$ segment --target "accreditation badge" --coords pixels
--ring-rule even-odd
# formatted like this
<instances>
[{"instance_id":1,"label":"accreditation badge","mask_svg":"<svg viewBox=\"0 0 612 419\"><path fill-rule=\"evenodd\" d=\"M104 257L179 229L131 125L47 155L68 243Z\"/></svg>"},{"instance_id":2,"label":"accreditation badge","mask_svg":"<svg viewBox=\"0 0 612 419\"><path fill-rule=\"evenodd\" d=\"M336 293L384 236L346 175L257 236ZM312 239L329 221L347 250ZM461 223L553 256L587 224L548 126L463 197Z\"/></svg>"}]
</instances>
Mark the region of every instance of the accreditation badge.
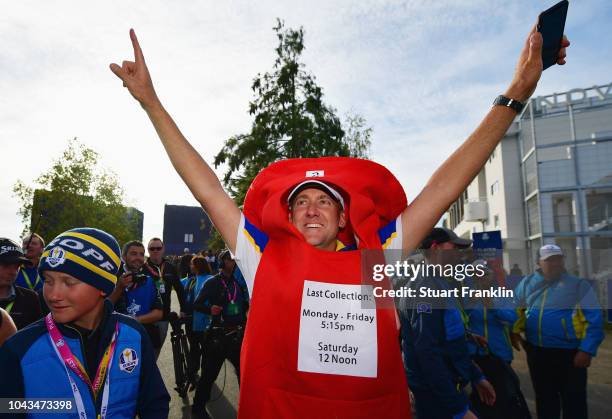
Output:
<instances>
[{"instance_id":1,"label":"accreditation badge","mask_svg":"<svg viewBox=\"0 0 612 419\"><path fill-rule=\"evenodd\" d=\"M234 316L239 314L240 312L239 305L235 302L231 302L225 307L225 311L226 315L230 316Z\"/></svg>"}]
</instances>

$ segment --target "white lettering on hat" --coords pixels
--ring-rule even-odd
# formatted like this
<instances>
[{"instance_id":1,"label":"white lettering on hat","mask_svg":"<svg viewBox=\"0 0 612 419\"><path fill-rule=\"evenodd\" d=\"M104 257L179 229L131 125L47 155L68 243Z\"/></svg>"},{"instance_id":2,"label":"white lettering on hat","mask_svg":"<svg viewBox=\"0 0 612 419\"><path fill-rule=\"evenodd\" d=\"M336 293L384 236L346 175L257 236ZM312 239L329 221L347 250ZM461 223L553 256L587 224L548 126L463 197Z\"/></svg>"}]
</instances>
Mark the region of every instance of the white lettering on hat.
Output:
<instances>
[{"instance_id":1,"label":"white lettering on hat","mask_svg":"<svg viewBox=\"0 0 612 419\"><path fill-rule=\"evenodd\" d=\"M64 239L60 242L60 245L76 250L80 250L84 248L84 246L82 242L68 238Z\"/></svg>"},{"instance_id":2,"label":"white lettering on hat","mask_svg":"<svg viewBox=\"0 0 612 419\"><path fill-rule=\"evenodd\" d=\"M99 261L103 261L104 259L102 255L94 249L93 248L89 248L82 253L85 256L92 256Z\"/></svg>"},{"instance_id":3,"label":"white lettering on hat","mask_svg":"<svg viewBox=\"0 0 612 419\"><path fill-rule=\"evenodd\" d=\"M111 262L107 261L104 261L100 266L100 267L105 269L110 272L115 272L116 268L115 267Z\"/></svg>"},{"instance_id":4,"label":"white lettering on hat","mask_svg":"<svg viewBox=\"0 0 612 419\"><path fill-rule=\"evenodd\" d=\"M306 171L305 176L306 177L324 177L324 170L313 170L309 171Z\"/></svg>"},{"instance_id":5,"label":"white lettering on hat","mask_svg":"<svg viewBox=\"0 0 612 419\"><path fill-rule=\"evenodd\" d=\"M0 254L8 253L9 252L14 251L21 252L21 248L13 246L1 246L0 249Z\"/></svg>"}]
</instances>

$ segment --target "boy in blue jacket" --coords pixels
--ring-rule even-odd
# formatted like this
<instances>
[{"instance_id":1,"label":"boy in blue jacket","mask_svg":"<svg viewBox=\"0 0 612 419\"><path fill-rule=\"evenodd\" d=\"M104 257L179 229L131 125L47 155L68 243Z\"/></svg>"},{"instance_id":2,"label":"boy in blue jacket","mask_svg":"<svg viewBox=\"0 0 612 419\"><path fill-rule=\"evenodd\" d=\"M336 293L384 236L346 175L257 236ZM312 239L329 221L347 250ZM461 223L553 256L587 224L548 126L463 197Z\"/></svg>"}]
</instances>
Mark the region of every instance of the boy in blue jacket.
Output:
<instances>
[{"instance_id":1,"label":"boy in blue jacket","mask_svg":"<svg viewBox=\"0 0 612 419\"><path fill-rule=\"evenodd\" d=\"M21 412L21 417L36 418L132 418L137 414L142 418L167 418L169 409L169 397L155 362L151 343L142 326L135 319L113 312L112 304L105 298L113 291L120 262L120 248L112 236L100 230L89 228L77 228L62 233L46 247L40 262L39 271L44 280L43 293L50 310L49 315L14 335L0 349L0 398L64 399L63 409L51 408L44 412L42 404L27 413ZM1 413L0 417L16 417Z\"/></svg>"}]
</instances>

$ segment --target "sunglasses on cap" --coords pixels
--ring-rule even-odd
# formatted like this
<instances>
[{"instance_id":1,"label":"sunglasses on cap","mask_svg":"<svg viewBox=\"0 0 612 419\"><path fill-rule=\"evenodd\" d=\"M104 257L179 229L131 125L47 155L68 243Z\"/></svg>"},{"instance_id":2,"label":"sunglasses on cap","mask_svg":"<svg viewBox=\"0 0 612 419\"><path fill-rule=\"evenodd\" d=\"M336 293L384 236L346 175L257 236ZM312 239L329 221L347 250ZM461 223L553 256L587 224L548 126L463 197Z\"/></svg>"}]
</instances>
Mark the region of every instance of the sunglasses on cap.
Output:
<instances>
[{"instance_id":1,"label":"sunglasses on cap","mask_svg":"<svg viewBox=\"0 0 612 419\"><path fill-rule=\"evenodd\" d=\"M162 249L162 247L149 247L148 250L151 251L161 251Z\"/></svg>"}]
</instances>

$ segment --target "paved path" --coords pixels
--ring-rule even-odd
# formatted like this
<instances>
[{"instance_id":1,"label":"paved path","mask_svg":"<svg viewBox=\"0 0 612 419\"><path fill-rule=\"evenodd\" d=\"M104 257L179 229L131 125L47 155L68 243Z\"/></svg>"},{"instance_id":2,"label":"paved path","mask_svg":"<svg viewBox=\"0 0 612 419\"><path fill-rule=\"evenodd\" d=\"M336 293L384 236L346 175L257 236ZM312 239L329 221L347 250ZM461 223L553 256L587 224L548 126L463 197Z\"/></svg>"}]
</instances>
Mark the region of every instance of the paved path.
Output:
<instances>
[{"instance_id":1,"label":"paved path","mask_svg":"<svg viewBox=\"0 0 612 419\"><path fill-rule=\"evenodd\" d=\"M208 404L208 412L213 419L235 419L237 415L238 389L238 385L233 366L228 362L226 362L220 373L212 392L212 398L217 400ZM170 411L170 419L187 419L191 418L191 404L193 400L194 392L190 392L186 398L181 399L178 394L174 389L175 385L173 359L169 333L158 360L158 365L171 398Z\"/></svg>"},{"instance_id":2,"label":"paved path","mask_svg":"<svg viewBox=\"0 0 612 419\"><path fill-rule=\"evenodd\" d=\"M608 331L605 339L589 371L589 385L588 389L589 403L589 418L594 419L608 419L612 417L612 332ZM208 404L208 411L213 419L235 419L237 415L238 386L233 366L227 361L220 373L213 391L212 398L217 400ZM167 388L171 396L170 415L171 419L190 418L190 408L194 392L190 392L187 398L181 399L175 390L174 371L170 338L170 332L162 350L158 363ZM515 359L513 366L521 381L522 388L532 413L535 419L535 399L528 372L524 352L519 353L515 352ZM174 306L178 307L178 303L174 301Z\"/></svg>"}]
</instances>

